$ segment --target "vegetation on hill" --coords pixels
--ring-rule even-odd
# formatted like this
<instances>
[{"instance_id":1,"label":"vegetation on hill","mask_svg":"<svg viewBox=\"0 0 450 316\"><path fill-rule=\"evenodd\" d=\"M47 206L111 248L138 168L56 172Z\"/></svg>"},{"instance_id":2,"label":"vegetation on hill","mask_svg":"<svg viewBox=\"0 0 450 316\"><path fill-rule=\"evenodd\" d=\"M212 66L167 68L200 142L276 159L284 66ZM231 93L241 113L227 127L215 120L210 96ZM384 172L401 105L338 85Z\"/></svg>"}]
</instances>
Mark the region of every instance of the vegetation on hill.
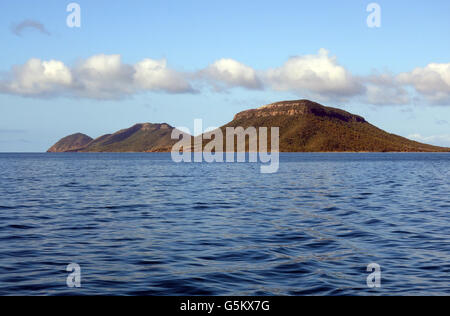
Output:
<instances>
[{"instance_id":1,"label":"vegetation on hill","mask_svg":"<svg viewBox=\"0 0 450 316\"><path fill-rule=\"evenodd\" d=\"M94 140L86 146L78 151L83 152L139 152L158 151L160 147L165 150L169 147L169 150L176 141L171 139L171 135L174 128L167 124L155 124L146 123L142 124L136 124L130 128L119 131L113 134L104 135Z\"/></svg>"},{"instance_id":2,"label":"vegetation on hill","mask_svg":"<svg viewBox=\"0 0 450 316\"><path fill-rule=\"evenodd\" d=\"M227 127L268 127L269 135L268 147L270 151L270 127L279 127L280 143L280 152L449 152L450 148L445 148L423 144L386 132L367 122L363 117L349 113L340 109L323 106L317 103L306 100L279 102L237 114L231 122L221 127L224 137L224 152L226 148L226 141L225 136ZM137 124L130 128L102 136L94 140L83 134L75 134L62 139L48 151L52 152L76 151L81 152L168 152L177 141L170 138L174 128L167 124L146 124ZM211 141L209 139L202 141L204 145ZM248 151L248 137L246 149Z\"/></svg>"},{"instance_id":3,"label":"vegetation on hill","mask_svg":"<svg viewBox=\"0 0 450 316\"><path fill-rule=\"evenodd\" d=\"M75 151L85 146L90 143L93 139L85 134L78 133L65 137L59 141L48 150L48 152L66 152Z\"/></svg>"},{"instance_id":4,"label":"vegetation on hill","mask_svg":"<svg viewBox=\"0 0 450 316\"><path fill-rule=\"evenodd\" d=\"M223 131L227 127L236 127L241 126L245 128L250 126L259 127L267 127L276 126L280 128L280 151L285 152L429 152L450 151L450 149L423 144L386 132L374 126L361 117L342 110L328 107L306 100L280 102L254 110L245 111L236 115L233 121L222 127Z\"/></svg>"}]
</instances>

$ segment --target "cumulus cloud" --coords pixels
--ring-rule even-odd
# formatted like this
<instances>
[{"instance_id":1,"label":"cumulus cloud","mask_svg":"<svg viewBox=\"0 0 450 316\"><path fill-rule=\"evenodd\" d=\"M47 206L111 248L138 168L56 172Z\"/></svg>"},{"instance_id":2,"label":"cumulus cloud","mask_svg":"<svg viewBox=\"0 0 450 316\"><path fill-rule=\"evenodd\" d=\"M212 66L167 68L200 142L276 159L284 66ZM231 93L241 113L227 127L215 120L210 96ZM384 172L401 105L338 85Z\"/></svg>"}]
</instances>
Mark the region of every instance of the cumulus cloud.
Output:
<instances>
[{"instance_id":1,"label":"cumulus cloud","mask_svg":"<svg viewBox=\"0 0 450 316\"><path fill-rule=\"evenodd\" d=\"M23 32L28 29L36 30L43 34L48 35L50 35L50 33L43 24L37 21L28 19L16 24L11 25L11 32L17 36L22 36Z\"/></svg>"},{"instance_id":2,"label":"cumulus cloud","mask_svg":"<svg viewBox=\"0 0 450 316\"><path fill-rule=\"evenodd\" d=\"M23 65L14 67L11 74L12 80L0 82L0 91L27 96L38 95L47 95L65 90L72 84L73 79L70 69L61 62L56 60L44 61L33 58L28 61Z\"/></svg>"},{"instance_id":3,"label":"cumulus cloud","mask_svg":"<svg viewBox=\"0 0 450 316\"><path fill-rule=\"evenodd\" d=\"M0 92L31 97L49 97L58 96L79 97L95 99L118 99L147 91L173 93L197 93L194 87L205 83L217 91L222 91L239 87L251 90L287 91L305 97L320 101L334 102L355 101L379 106L384 105L408 105L421 100L425 104L450 105L450 64L430 64L423 68L417 68L409 72L397 74L375 72L366 76L357 76L340 64L337 59L324 49L320 49L317 54L291 57L279 67L258 70L233 59L227 58L220 59L200 70L187 73L180 72L170 68L166 60L144 59L134 64L124 64L120 55L108 55L100 54L81 60L72 66L65 65L62 61L54 60L44 61L33 57L22 65L14 66L0 81Z\"/></svg>"},{"instance_id":4,"label":"cumulus cloud","mask_svg":"<svg viewBox=\"0 0 450 316\"><path fill-rule=\"evenodd\" d=\"M450 63L445 64L432 63L423 68L417 68L410 72L398 75L398 80L404 84L413 86L418 93L424 96L433 104L443 104L447 105L450 104Z\"/></svg>"},{"instance_id":5,"label":"cumulus cloud","mask_svg":"<svg viewBox=\"0 0 450 316\"><path fill-rule=\"evenodd\" d=\"M378 73L369 76L365 78L366 94L366 102L373 105L403 105L410 104L411 100L410 96L408 92L398 81L393 75L386 73Z\"/></svg>"},{"instance_id":6,"label":"cumulus cloud","mask_svg":"<svg viewBox=\"0 0 450 316\"><path fill-rule=\"evenodd\" d=\"M281 67L263 70L257 70L240 62L233 59L220 59L199 72L199 77L205 79L217 90L222 90L236 87L240 87L248 89L272 89L278 91L288 91L296 93L302 96L309 96L316 99L322 100L337 99L341 100L351 98L364 92L364 86L359 82L360 80L355 77L342 66L338 64L336 57L329 56L329 51L322 49L315 55L298 56L290 58Z\"/></svg>"},{"instance_id":7,"label":"cumulus cloud","mask_svg":"<svg viewBox=\"0 0 450 316\"><path fill-rule=\"evenodd\" d=\"M439 135L427 136L422 136L421 134L417 133L415 134L409 135L408 138L415 140L419 142L426 143L438 146L446 147L450 147L450 134Z\"/></svg>"},{"instance_id":8,"label":"cumulus cloud","mask_svg":"<svg viewBox=\"0 0 450 316\"><path fill-rule=\"evenodd\" d=\"M74 90L78 95L85 97L101 99L112 99L133 93L135 90L133 83L134 70L132 66L123 64L120 55L105 55L101 54L89 58L80 62L74 67L72 71L75 77Z\"/></svg>"},{"instance_id":9,"label":"cumulus cloud","mask_svg":"<svg viewBox=\"0 0 450 316\"><path fill-rule=\"evenodd\" d=\"M133 79L139 89L144 90L165 91L174 93L181 92L195 92L188 81L184 78L182 74L168 68L167 67L167 62L165 59L161 60L145 59L134 66L134 74Z\"/></svg>"},{"instance_id":10,"label":"cumulus cloud","mask_svg":"<svg viewBox=\"0 0 450 316\"><path fill-rule=\"evenodd\" d=\"M338 64L336 57L330 56L328 51L324 49L320 49L317 55L298 56L290 58L284 65L278 68L270 69L264 73L265 80L273 89L283 91L293 91L302 94L310 95L319 99L346 99L360 94L364 92L364 88L360 82L348 71L342 66Z\"/></svg>"},{"instance_id":11,"label":"cumulus cloud","mask_svg":"<svg viewBox=\"0 0 450 316\"><path fill-rule=\"evenodd\" d=\"M431 64L424 68L418 68L410 72L397 75L389 73L381 73L377 72L366 76L356 76L338 62L337 58L333 56L325 49L320 49L317 54L291 57L281 66L264 70L256 70L233 59L220 59L199 72L200 76L217 90L222 90L237 87L249 89L267 89L292 92L302 97L307 97L322 101L349 101L353 100L379 106L386 105L406 105L420 102L422 95L426 99L422 104L432 103L430 104L450 105L450 64Z\"/></svg>"},{"instance_id":12,"label":"cumulus cloud","mask_svg":"<svg viewBox=\"0 0 450 316\"><path fill-rule=\"evenodd\" d=\"M80 97L96 99L117 99L141 92L152 91L160 91L170 93L191 93L195 91L182 74L168 68L165 60L160 61L150 59L146 59L134 65L123 64L120 55L108 55L100 54L80 61L74 66L70 68L60 61L51 60L45 61L33 58L28 61L23 65L15 66L7 76L0 83L0 92L24 96L47 97L64 95L74 97Z\"/></svg>"},{"instance_id":13,"label":"cumulus cloud","mask_svg":"<svg viewBox=\"0 0 450 316\"><path fill-rule=\"evenodd\" d=\"M212 83L216 90L222 90L225 88L241 87L249 89L262 89L262 83L254 69L235 60L231 59L225 59L225 58L216 61L205 69L199 72L199 75Z\"/></svg>"}]
</instances>

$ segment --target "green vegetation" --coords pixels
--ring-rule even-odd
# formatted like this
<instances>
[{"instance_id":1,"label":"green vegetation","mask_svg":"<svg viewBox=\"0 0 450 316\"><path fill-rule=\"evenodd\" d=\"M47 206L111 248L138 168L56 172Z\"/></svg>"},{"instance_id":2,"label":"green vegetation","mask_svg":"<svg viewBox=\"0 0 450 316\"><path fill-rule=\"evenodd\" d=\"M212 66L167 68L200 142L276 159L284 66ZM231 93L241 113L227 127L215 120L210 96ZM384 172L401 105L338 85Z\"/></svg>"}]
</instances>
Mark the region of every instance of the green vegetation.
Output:
<instances>
[{"instance_id":1,"label":"green vegetation","mask_svg":"<svg viewBox=\"0 0 450 316\"><path fill-rule=\"evenodd\" d=\"M349 113L339 109L329 108L307 100L280 102L273 105L255 110L246 111L238 114L233 121L221 128L241 126L245 128L250 126L259 127L280 127L280 152L287 152L449 152L450 148L445 148L423 144L395 135L386 132L366 122L364 118Z\"/></svg>"},{"instance_id":2,"label":"green vegetation","mask_svg":"<svg viewBox=\"0 0 450 316\"><path fill-rule=\"evenodd\" d=\"M280 127L280 152L450 152L450 148L445 148L423 144L395 135L386 132L368 123L365 119L342 110L328 107L306 100L280 102L257 109L242 112L236 115L233 121L221 127L224 136L226 127L269 127ZM154 124L146 123L136 125L130 128L119 131L115 133L102 136L94 140L84 134L77 134L66 137L53 146L49 151L54 152L72 151L89 152L168 152L177 141L171 139L171 133L174 128L167 124ZM268 146L270 150L270 132ZM224 138L224 150L227 143ZM211 140L204 140L205 145Z\"/></svg>"},{"instance_id":3,"label":"green vegetation","mask_svg":"<svg viewBox=\"0 0 450 316\"><path fill-rule=\"evenodd\" d=\"M171 148L176 141L171 139L171 135L173 128L167 124L154 124L146 123L144 124L137 124L130 128L119 131L111 135L105 135L89 143L85 148L82 148L78 151L85 152L138 152L161 151L170 151Z\"/></svg>"}]
</instances>

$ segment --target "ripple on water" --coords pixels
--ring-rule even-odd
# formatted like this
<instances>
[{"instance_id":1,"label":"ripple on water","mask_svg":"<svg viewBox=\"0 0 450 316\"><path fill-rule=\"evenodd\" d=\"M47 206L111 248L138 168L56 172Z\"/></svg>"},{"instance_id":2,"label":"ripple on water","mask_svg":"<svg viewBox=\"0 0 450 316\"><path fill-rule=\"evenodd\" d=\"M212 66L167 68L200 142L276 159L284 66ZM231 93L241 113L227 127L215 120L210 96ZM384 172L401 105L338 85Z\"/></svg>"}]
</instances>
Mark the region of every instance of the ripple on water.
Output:
<instances>
[{"instance_id":1,"label":"ripple on water","mask_svg":"<svg viewBox=\"0 0 450 316\"><path fill-rule=\"evenodd\" d=\"M450 184L446 175L450 169L450 155L444 154L282 154L279 173L262 176L254 164L174 164L168 154L0 154L0 295L74 295L108 294L125 295L293 295L450 294L449 197ZM366 287L367 263L376 262L382 267L382 287L375 292ZM68 289L65 284L67 276L66 265L73 262L80 264L82 271L82 289Z\"/></svg>"}]
</instances>

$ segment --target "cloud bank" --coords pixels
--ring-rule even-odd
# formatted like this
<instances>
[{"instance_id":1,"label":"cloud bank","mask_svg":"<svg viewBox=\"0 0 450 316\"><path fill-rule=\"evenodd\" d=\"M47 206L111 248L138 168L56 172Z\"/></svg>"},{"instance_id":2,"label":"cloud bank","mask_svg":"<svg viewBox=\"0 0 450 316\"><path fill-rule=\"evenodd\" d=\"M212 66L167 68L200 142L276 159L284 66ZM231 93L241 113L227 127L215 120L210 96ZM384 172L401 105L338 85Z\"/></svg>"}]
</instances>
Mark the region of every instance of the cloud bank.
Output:
<instances>
[{"instance_id":1,"label":"cloud bank","mask_svg":"<svg viewBox=\"0 0 450 316\"><path fill-rule=\"evenodd\" d=\"M133 64L124 63L120 55L109 55L99 54L80 61L73 66L69 66L58 60L45 61L33 58L22 65L14 66L0 81L0 92L29 97L49 97L62 96L95 99L118 99L145 92L182 93L196 93L200 87L209 87L218 92L238 88L253 90L287 91L295 94L302 98L307 97L318 101L339 102L359 102L378 106L387 105L405 105L415 103L450 106L450 64L441 64L433 63L421 68L416 68L408 72L397 74L375 72L367 76L356 75L339 63L337 58L324 49L320 49L317 54L290 57L283 65L267 69L256 69L230 58L223 58L216 61L202 69L188 73L177 71L169 67L166 59L158 60L147 58Z\"/></svg>"},{"instance_id":2,"label":"cloud bank","mask_svg":"<svg viewBox=\"0 0 450 316\"><path fill-rule=\"evenodd\" d=\"M106 55L100 54L78 62L74 67L67 67L63 62L54 60L44 61L32 58L23 65L13 67L12 71L0 83L0 92L17 95L32 97L51 97L58 96L79 97L93 99L118 99L133 95L137 93L152 91L160 91L168 93L191 93L195 91L184 75L169 68L165 60L159 60L145 59L133 65L123 63L120 55Z\"/></svg>"}]
</instances>

